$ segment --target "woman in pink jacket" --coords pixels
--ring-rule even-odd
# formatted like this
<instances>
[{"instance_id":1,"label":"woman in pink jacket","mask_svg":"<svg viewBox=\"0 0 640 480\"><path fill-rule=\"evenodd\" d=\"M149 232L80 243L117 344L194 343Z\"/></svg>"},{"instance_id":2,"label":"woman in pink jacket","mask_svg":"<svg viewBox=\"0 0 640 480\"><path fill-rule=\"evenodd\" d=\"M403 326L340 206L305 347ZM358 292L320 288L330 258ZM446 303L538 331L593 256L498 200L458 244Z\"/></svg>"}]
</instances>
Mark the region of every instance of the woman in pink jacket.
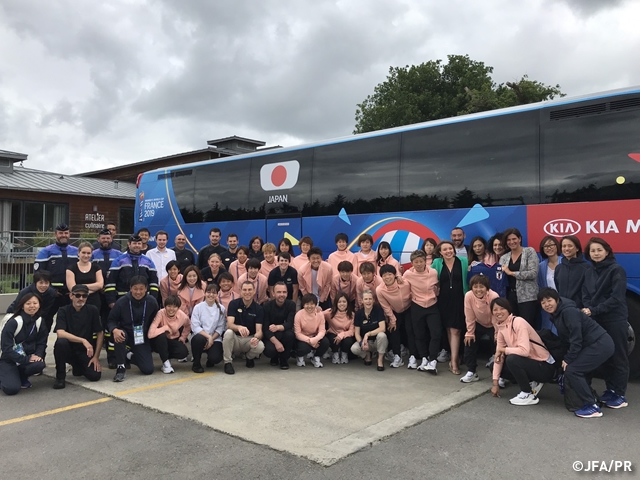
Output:
<instances>
[{"instance_id":1,"label":"woman in pink jacket","mask_svg":"<svg viewBox=\"0 0 640 480\"><path fill-rule=\"evenodd\" d=\"M518 395L509 400L512 405L534 405L539 402L538 395L543 385L554 378L556 370L555 360L545 347L540 337L525 319L513 315L511 306L508 300L504 298L496 298L491 303L491 311L495 321L497 336L497 346L494 359L492 395L499 398L499 378L503 377L515 380L518 384L521 390Z\"/></svg>"},{"instance_id":2,"label":"woman in pink jacket","mask_svg":"<svg viewBox=\"0 0 640 480\"><path fill-rule=\"evenodd\" d=\"M148 335L152 349L158 353L163 363L162 368L162 372L166 374L174 373L174 370L170 362L170 358L181 359L186 358L189 354L186 344L188 337L191 331L189 318L185 313L180 310L181 302L180 298L175 295L169 295L164 302L164 308L158 311L149 328Z\"/></svg>"},{"instance_id":3,"label":"woman in pink jacket","mask_svg":"<svg viewBox=\"0 0 640 480\"><path fill-rule=\"evenodd\" d=\"M186 268L179 288L177 294L182 303L180 308L190 319L194 306L203 301L205 296L206 283L203 279L200 271L198 267L192 265Z\"/></svg>"},{"instance_id":4,"label":"woman in pink jacket","mask_svg":"<svg viewBox=\"0 0 640 480\"><path fill-rule=\"evenodd\" d=\"M347 295L343 292L339 292L336 296L333 305L331 309L327 309L323 313L329 327L325 337L329 340L332 353L332 364L348 364L348 355L355 340L354 314L353 307Z\"/></svg>"},{"instance_id":5,"label":"woman in pink jacket","mask_svg":"<svg viewBox=\"0 0 640 480\"><path fill-rule=\"evenodd\" d=\"M303 309L297 312L294 318L294 331L297 342L296 354L297 358L297 366L302 367L306 365L304 357L313 352L312 361L315 368L323 368L321 358L325 352L329 349L330 345L329 341L326 337L325 317L321 310L317 309L318 301L317 297L312 293L304 294L301 300Z\"/></svg>"},{"instance_id":6,"label":"woman in pink jacket","mask_svg":"<svg viewBox=\"0 0 640 480\"><path fill-rule=\"evenodd\" d=\"M463 383L470 383L480 380L476 371L477 367L477 360L478 342L482 336L487 335L495 345L495 333L490 306L491 302L500 296L490 288L490 281L488 277L483 275L474 275L470 280L470 290L465 294L464 301L464 310L466 326L466 332L464 336L464 362L469 371L459 380Z\"/></svg>"}]
</instances>

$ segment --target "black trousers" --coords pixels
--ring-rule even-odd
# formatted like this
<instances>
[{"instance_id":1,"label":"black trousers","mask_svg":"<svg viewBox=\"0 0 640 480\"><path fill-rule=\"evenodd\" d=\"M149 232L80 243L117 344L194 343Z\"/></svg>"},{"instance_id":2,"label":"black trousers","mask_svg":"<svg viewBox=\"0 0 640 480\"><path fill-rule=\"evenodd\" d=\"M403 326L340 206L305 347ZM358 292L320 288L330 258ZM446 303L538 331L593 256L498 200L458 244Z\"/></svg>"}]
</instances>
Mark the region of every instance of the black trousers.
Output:
<instances>
[{"instance_id":1,"label":"black trousers","mask_svg":"<svg viewBox=\"0 0 640 480\"><path fill-rule=\"evenodd\" d=\"M212 345L209 349L205 350L207 340L203 335L197 334L192 336L191 343L194 366L201 366L201 358L204 352L207 354L207 365L212 366L223 361L223 349L221 341L214 341Z\"/></svg>"},{"instance_id":2,"label":"black trousers","mask_svg":"<svg viewBox=\"0 0 640 480\"><path fill-rule=\"evenodd\" d=\"M565 383L569 385L580 399L583 406L590 405L596 403L591 386L591 378L590 373L601 365L614 354L614 342L608 334L603 334L595 343L583 348L579 353L576 359L571 362L567 367L564 373Z\"/></svg>"},{"instance_id":3,"label":"black trousers","mask_svg":"<svg viewBox=\"0 0 640 480\"><path fill-rule=\"evenodd\" d=\"M518 303L517 299L517 295L515 291L509 289L507 297L511 305L514 315L522 317L535 329L539 329L539 321L538 312L540 305L536 300Z\"/></svg>"},{"instance_id":4,"label":"black trousers","mask_svg":"<svg viewBox=\"0 0 640 480\"><path fill-rule=\"evenodd\" d=\"M153 373L154 369L151 346L148 339L142 344L134 345L133 334L125 331L125 341L120 343L115 342L115 351L116 363L119 365L125 364L126 360L126 356L128 349L133 353L133 355L130 362L138 367L140 371L143 375L149 375Z\"/></svg>"},{"instance_id":5,"label":"black trousers","mask_svg":"<svg viewBox=\"0 0 640 480\"><path fill-rule=\"evenodd\" d=\"M485 334L489 336L492 342L495 346L495 332L494 328L487 328L476 322L475 329L475 340L468 345L464 345L464 362L470 372L476 372L477 368L477 362L478 342Z\"/></svg>"},{"instance_id":6,"label":"black trousers","mask_svg":"<svg viewBox=\"0 0 640 480\"><path fill-rule=\"evenodd\" d=\"M157 337L150 339L151 347L153 351L158 353L163 363L170 358L179 359L185 359L189 354L187 346L178 339L169 339L166 334L163 333Z\"/></svg>"},{"instance_id":7,"label":"black trousers","mask_svg":"<svg viewBox=\"0 0 640 480\"><path fill-rule=\"evenodd\" d=\"M625 321L613 321L599 324L607 331L613 342L614 346L613 355L604 363L605 371L605 378L606 388L615 392L616 394L624 396L626 392L629 375L628 344L628 323Z\"/></svg>"},{"instance_id":8,"label":"black trousers","mask_svg":"<svg viewBox=\"0 0 640 480\"><path fill-rule=\"evenodd\" d=\"M98 381L101 377L101 372L96 371L93 366L89 366L90 357L86 354L86 348L81 344L68 341L70 340L58 338L54 345L54 355L56 367L56 378L63 381L66 377L66 364L68 363L72 365L74 376L84 376L90 381Z\"/></svg>"},{"instance_id":9,"label":"black trousers","mask_svg":"<svg viewBox=\"0 0 640 480\"><path fill-rule=\"evenodd\" d=\"M287 362L290 357L295 344L295 333L291 330L284 330L284 331L273 332L273 336L281 342L284 348L283 352L278 352L274 344L269 340L265 339L264 342L265 348L263 353L269 359L278 358L281 364Z\"/></svg>"},{"instance_id":10,"label":"black trousers","mask_svg":"<svg viewBox=\"0 0 640 480\"><path fill-rule=\"evenodd\" d=\"M338 352L343 352L349 354L351 351L351 347L355 342L355 336L345 337L337 344L335 342L337 335L331 332L327 332L325 336L329 342L331 351L335 353Z\"/></svg>"},{"instance_id":11,"label":"black trousers","mask_svg":"<svg viewBox=\"0 0 640 480\"><path fill-rule=\"evenodd\" d=\"M411 339L408 338L407 331L407 319L410 320L410 308L401 313L393 312L396 318L396 329L392 331L388 328L386 333L389 341L389 346L395 355L401 355L401 345L403 344L409 348L411 354L415 356L414 349L415 351L415 340L411 334Z\"/></svg>"},{"instance_id":12,"label":"black trousers","mask_svg":"<svg viewBox=\"0 0 640 480\"><path fill-rule=\"evenodd\" d=\"M28 377L42 372L46 366L44 361L34 362L29 362L23 365L17 365L13 362L4 360L0 360L0 382L3 392L7 395L16 395L21 389L21 385L28 380Z\"/></svg>"},{"instance_id":13,"label":"black trousers","mask_svg":"<svg viewBox=\"0 0 640 480\"><path fill-rule=\"evenodd\" d=\"M417 354L416 358L419 359L425 357L430 361L437 359L440 348L443 329L439 310L436 304L426 308L412 302L411 307L411 323L416 346ZM429 341L426 340L429 335Z\"/></svg>"},{"instance_id":14,"label":"black trousers","mask_svg":"<svg viewBox=\"0 0 640 480\"><path fill-rule=\"evenodd\" d=\"M106 349L107 353L107 360L109 364L115 363L115 350L113 341L110 333L107 328L107 322L109 314L111 310L104 294L101 294L101 303L100 314L102 323L104 330L104 337L103 344Z\"/></svg>"},{"instance_id":15,"label":"black trousers","mask_svg":"<svg viewBox=\"0 0 640 480\"><path fill-rule=\"evenodd\" d=\"M314 349L307 343L298 340L296 350L296 357L303 357L310 353ZM321 357L328 350L330 346L329 340L326 336L321 339L318 346L315 350L315 356Z\"/></svg>"},{"instance_id":16,"label":"black trousers","mask_svg":"<svg viewBox=\"0 0 640 480\"><path fill-rule=\"evenodd\" d=\"M539 361L513 354L511 355L506 355L505 366L504 364L502 376L517 382L522 392L531 393L531 387L529 382L534 381L541 383L547 383L552 381L556 372L556 365L547 363L546 361Z\"/></svg>"}]
</instances>

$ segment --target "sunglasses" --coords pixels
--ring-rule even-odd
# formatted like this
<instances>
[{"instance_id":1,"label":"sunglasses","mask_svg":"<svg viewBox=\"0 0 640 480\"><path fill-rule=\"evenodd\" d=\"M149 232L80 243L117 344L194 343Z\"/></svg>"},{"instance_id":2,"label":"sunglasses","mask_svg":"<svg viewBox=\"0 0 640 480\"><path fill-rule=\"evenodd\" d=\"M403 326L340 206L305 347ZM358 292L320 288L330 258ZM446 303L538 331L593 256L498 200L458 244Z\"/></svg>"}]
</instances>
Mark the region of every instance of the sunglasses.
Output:
<instances>
[{"instance_id":1,"label":"sunglasses","mask_svg":"<svg viewBox=\"0 0 640 480\"><path fill-rule=\"evenodd\" d=\"M84 299L88 298L88 294L74 294L72 295L76 298L86 298Z\"/></svg>"}]
</instances>

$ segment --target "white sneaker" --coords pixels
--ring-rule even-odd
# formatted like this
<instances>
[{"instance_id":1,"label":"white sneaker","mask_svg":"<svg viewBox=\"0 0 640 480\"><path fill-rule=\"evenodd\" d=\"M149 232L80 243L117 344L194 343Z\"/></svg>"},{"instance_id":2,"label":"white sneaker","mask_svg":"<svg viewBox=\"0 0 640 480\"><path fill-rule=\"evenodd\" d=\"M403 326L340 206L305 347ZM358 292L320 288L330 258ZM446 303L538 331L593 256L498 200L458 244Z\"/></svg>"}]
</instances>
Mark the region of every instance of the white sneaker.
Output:
<instances>
[{"instance_id":1,"label":"white sneaker","mask_svg":"<svg viewBox=\"0 0 640 480\"><path fill-rule=\"evenodd\" d=\"M494 355L492 355L489 359L485 366L490 369L494 368L493 367L494 361Z\"/></svg>"},{"instance_id":2,"label":"white sneaker","mask_svg":"<svg viewBox=\"0 0 640 480\"><path fill-rule=\"evenodd\" d=\"M335 364L340 364L340 353L338 352L336 352L332 354L332 363Z\"/></svg>"},{"instance_id":3,"label":"white sneaker","mask_svg":"<svg viewBox=\"0 0 640 480\"><path fill-rule=\"evenodd\" d=\"M297 357L297 366L300 367L304 367L306 366L305 359L304 357Z\"/></svg>"},{"instance_id":4,"label":"white sneaker","mask_svg":"<svg viewBox=\"0 0 640 480\"><path fill-rule=\"evenodd\" d=\"M307 354L306 357L308 359L312 359L314 356L314 352L313 350Z\"/></svg>"},{"instance_id":5,"label":"white sneaker","mask_svg":"<svg viewBox=\"0 0 640 480\"><path fill-rule=\"evenodd\" d=\"M404 365L404 363L402 359L403 358L398 355L395 355L390 365L391 368L398 368Z\"/></svg>"},{"instance_id":6,"label":"white sneaker","mask_svg":"<svg viewBox=\"0 0 640 480\"><path fill-rule=\"evenodd\" d=\"M164 374L169 374L174 373L174 370L170 362L170 360L168 360L164 362L161 368L161 369Z\"/></svg>"},{"instance_id":7,"label":"white sneaker","mask_svg":"<svg viewBox=\"0 0 640 480\"><path fill-rule=\"evenodd\" d=\"M433 361L428 362L424 370L425 371L434 375L437 375L437 361L435 360L431 360Z\"/></svg>"},{"instance_id":8,"label":"white sneaker","mask_svg":"<svg viewBox=\"0 0 640 480\"><path fill-rule=\"evenodd\" d=\"M464 376L460 378L460 382L464 383L468 383L475 382L479 381L479 377L477 373L469 371L464 375Z\"/></svg>"},{"instance_id":9,"label":"white sneaker","mask_svg":"<svg viewBox=\"0 0 640 480\"><path fill-rule=\"evenodd\" d=\"M186 363L190 361L190 357L192 356L188 355L187 356L187 357L178 360L179 363Z\"/></svg>"},{"instance_id":10,"label":"white sneaker","mask_svg":"<svg viewBox=\"0 0 640 480\"><path fill-rule=\"evenodd\" d=\"M385 354L385 359L389 362L393 362L396 355L394 355L393 351L390 351Z\"/></svg>"},{"instance_id":11,"label":"white sneaker","mask_svg":"<svg viewBox=\"0 0 640 480\"><path fill-rule=\"evenodd\" d=\"M403 345L401 345L401 349L400 356L403 357L407 356L409 353L408 349Z\"/></svg>"},{"instance_id":12,"label":"white sneaker","mask_svg":"<svg viewBox=\"0 0 640 480\"><path fill-rule=\"evenodd\" d=\"M533 395L537 396L540 394L539 393L544 385L544 383L539 383L534 381L533 380L530 384Z\"/></svg>"},{"instance_id":13,"label":"white sneaker","mask_svg":"<svg viewBox=\"0 0 640 480\"><path fill-rule=\"evenodd\" d=\"M451 358L449 352L448 352L444 349L442 349L438 355L437 358L437 362L442 363L444 363L449 362Z\"/></svg>"},{"instance_id":14,"label":"white sneaker","mask_svg":"<svg viewBox=\"0 0 640 480\"><path fill-rule=\"evenodd\" d=\"M420 371L426 371L426 368L428 364L429 363L427 358L423 356L421 364L416 368Z\"/></svg>"},{"instance_id":15,"label":"white sneaker","mask_svg":"<svg viewBox=\"0 0 640 480\"><path fill-rule=\"evenodd\" d=\"M533 405L538 404L539 400L534 394L530 393L522 392L522 391L516 396L509 400L512 405L519 405L524 406L529 405Z\"/></svg>"},{"instance_id":16,"label":"white sneaker","mask_svg":"<svg viewBox=\"0 0 640 480\"><path fill-rule=\"evenodd\" d=\"M509 384L509 380L500 377L498 381L499 388L505 389L504 388Z\"/></svg>"},{"instance_id":17,"label":"white sneaker","mask_svg":"<svg viewBox=\"0 0 640 480\"><path fill-rule=\"evenodd\" d=\"M313 366L316 368L322 368L323 366L323 365L319 356L314 356L312 360Z\"/></svg>"},{"instance_id":18,"label":"white sneaker","mask_svg":"<svg viewBox=\"0 0 640 480\"><path fill-rule=\"evenodd\" d=\"M332 353L331 349L329 349L323 354L322 358L324 359L328 359L332 357Z\"/></svg>"},{"instance_id":19,"label":"white sneaker","mask_svg":"<svg viewBox=\"0 0 640 480\"><path fill-rule=\"evenodd\" d=\"M341 364L347 364L349 363L348 352L341 352Z\"/></svg>"},{"instance_id":20,"label":"white sneaker","mask_svg":"<svg viewBox=\"0 0 640 480\"><path fill-rule=\"evenodd\" d=\"M411 355L409 359L407 368L410 369L417 369L418 365L415 356Z\"/></svg>"}]
</instances>

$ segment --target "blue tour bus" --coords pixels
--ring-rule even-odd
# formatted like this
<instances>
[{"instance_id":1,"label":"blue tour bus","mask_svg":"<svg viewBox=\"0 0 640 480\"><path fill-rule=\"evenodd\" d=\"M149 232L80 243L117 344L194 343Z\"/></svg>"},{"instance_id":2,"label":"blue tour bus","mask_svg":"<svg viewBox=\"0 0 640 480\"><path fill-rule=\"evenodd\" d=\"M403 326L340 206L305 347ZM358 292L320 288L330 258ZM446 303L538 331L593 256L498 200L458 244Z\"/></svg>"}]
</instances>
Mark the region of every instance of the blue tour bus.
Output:
<instances>
[{"instance_id":1,"label":"blue tour bus","mask_svg":"<svg viewBox=\"0 0 640 480\"><path fill-rule=\"evenodd\" d=\"M183 232L189 241L187 247L195 252L208 243L208 231L214 226L221 229L223 244L228 233L236 233L242 246L255 234L276 245L285 235L295 243L302 236L310 236L326 255L335 250L334 237L339 231L348 234L353 249L359 234L370 233L376 242L388 240L396 257L403 265L425 237L449 238L452 227L463 227L468 239L478 235L487 238L512 226L523 232L523 244L537 248L544 235L576 234L584 244L592 235L607 239L628 274L628 298L631 325L640 332L640 87L636 87L449 118L304 145L263 151L150 171L137 177L136 228L147 227L153 234L162 228L172 237ZM640 347L631 354L632 372L640 371Z\"/></svg>"}]
</instances>

